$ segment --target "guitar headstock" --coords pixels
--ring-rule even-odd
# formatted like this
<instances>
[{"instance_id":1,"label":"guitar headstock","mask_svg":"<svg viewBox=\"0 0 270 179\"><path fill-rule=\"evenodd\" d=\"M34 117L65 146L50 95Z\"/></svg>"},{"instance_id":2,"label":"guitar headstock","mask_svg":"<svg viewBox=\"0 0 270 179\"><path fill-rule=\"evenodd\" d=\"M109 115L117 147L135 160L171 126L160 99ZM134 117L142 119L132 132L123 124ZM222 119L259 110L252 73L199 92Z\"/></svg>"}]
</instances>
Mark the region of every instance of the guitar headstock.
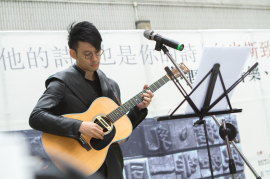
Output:
<instances>
[{"instance_id":1,"label":"guitar headstock","mask_svg":"<svg viewBox=\"0 0 270 179\"><path fill-rule=\"evenodd\" d=\"M185 74L189 72L189 69L183 64L185 63L181 63L178 65L179 67L183 72ZM179 77L182 76L180 72L174 67L172 68L172 72L177 79Z\"/></svg>"}]
</instances>

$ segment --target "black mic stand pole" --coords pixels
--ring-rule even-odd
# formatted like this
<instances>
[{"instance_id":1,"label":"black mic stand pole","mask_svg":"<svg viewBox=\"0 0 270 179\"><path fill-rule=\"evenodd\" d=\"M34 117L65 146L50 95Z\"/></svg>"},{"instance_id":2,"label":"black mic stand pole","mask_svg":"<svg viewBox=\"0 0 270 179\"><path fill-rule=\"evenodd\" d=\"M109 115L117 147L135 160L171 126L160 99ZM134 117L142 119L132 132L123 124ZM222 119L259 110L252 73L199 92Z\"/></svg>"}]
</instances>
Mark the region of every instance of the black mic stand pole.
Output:
<instances>
[{"instance_id":1,"label":"black mic stand pole","mask_svg":"<svg viewBox=\"0 0 270 179\"><path fill-rule=\"evenodd\" d=\"M220 129L220 136L224 139L225 139L227 147L228 154L229 158L229 166L230 174L232 175L232 179L237 179L236 173L236 169L233 157L232 156L229 140L229 135L231 138L232 141L236 136L237 132L236 133L236 128L232 125L230 125L234 128L234 132L232 132L230 128L227 128L226 124L225 119L222 119L222 123L223 125ZM233 134L233 137L230 136L232 136Z\"/></svg>"},{"instance_id":2,"label":"black mic stand pole","mask_svg":"<svg viewBox=\"0 0 270 179\"><path fill-rule=\"evenodd\" d=\"M186 76L176 63L165 46L163 46L162 49L165 55L166 54L168 57L172 62L179 72L180 72L182 78L183 77L184 78L190 88L192 89L192 85L188 79L187 80Z\"/></svg>"},{"instance_id":3,"label":"black mic stand pole","mask_svg":"<svg viewBox=\"0 0 270 179\"><path fill-rule=\"evenodd\" d=\"M188 79L186 77L183 72L178 66L173 58L170 54L168 50L165 46L160 43L162 42L157 41L156 44L155 50L160 51L162 49L163 51L171 61L174 65L175 67L180 73L184 79L187 83L190 88L193 89L192 85ZM255 170L248 160L244 155L237 145L232 141L230 141L230 142L236 150L246 164L252 172L256 178L257 179L261 179L261 178ZM211 116L219 127L221 127L222 126L218 119L217 119L215 115L211 115Z\"/></svg>"},{"instance_id":4,"label":"black mic stand pole","mask_svg":"<svg viewBox=\"0 0 270 179\"><path fill-rule=\"evenodd\" d=\"M230 142L236 150L246 164L249 168L256 178L257 179L262 179L258 174L256 171L245 156L244 155L237 145L236 145L234 141L230 141ZM222 125L216 117L217 116L213 115L211 116L219 127L223 126Z\"/></svg>"}]
</instances>

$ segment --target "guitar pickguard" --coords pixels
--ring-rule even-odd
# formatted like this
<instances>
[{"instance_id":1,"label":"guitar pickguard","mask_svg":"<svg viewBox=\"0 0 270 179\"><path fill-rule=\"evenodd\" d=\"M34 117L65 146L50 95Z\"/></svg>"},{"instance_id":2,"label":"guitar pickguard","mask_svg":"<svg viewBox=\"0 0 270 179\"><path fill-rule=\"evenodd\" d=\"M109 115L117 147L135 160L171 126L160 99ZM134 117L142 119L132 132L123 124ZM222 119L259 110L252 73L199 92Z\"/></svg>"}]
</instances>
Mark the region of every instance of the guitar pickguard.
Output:
<instances>
[{"instance_id":1,"label":"guitar pickguard","mask_svg":"<svg viewBox=\"0 0 270 179\"><path fill-rule=\"evenodd\" d=\"M103 140L99 139L93 138L90 139L90 143L93 149L94 148L96 150L101 150L107 146L113 139L115 135L116 131L115 127L114 126L113 124L112 126L112 130L104 135L104 139Z\"/></svg>"}]
</instances>

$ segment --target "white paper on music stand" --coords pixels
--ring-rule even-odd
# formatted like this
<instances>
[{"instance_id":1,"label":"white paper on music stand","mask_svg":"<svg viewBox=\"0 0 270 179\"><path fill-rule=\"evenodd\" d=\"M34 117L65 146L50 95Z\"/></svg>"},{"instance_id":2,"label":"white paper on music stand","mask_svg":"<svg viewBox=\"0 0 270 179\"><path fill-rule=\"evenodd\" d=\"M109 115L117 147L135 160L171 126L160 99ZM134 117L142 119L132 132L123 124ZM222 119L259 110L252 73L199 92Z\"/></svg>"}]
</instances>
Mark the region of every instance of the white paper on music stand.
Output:
<instances>
[{"instance_id":1,"label":"white paper on music stand","mask_svg":"<svg viewBox=\"0 0 270 179\"><path fill-rule=\"evenodd\" d=\"M240 76L246 61L252 48L250 47L205 47L203 50L199 68L197 72L196 78L193 85L194 89L198 84L213 67L215 63L220 63L220 70L226 89L228 89L231 85L235 83ZM200 111L203 106L211 74L205 80L194 92L191 96L191 98ZM210 105L222 94L224 93L221 82L219 76L218 77L214 89ZM227 101L225 96L221 101L216 104L209 112L220 111L227 110L228 105ZM188 103L184 114L190 114L195 113ZM232 95L235 87L228 95L230 100Z\"/></svg>"}]
</instances>

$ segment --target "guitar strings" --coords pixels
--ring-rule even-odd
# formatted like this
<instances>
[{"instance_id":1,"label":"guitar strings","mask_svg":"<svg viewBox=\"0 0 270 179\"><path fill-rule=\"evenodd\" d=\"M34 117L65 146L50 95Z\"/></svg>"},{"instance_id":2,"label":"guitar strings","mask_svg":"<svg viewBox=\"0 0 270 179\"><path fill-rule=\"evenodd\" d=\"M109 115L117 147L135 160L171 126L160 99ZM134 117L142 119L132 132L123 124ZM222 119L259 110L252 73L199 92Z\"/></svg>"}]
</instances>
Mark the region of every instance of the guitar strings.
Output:
<instances>
[{"instance_id":1,"label":"guitar strings","mask_svg":"<svg viewBox=\"0 0 270 179\"><path fill-rule=\"evenodd\" d=\"M164 75L164 76L154 83L147 88L143 90L128 101L121 106L120 106L116 109L107 115L108 118L113 122L114 122L124 115L126 110L127 111L131 109L130 108L135 106L135 105L140 103L140 102L144 100L141 97L142 94L146 92L146 90L150 90L149 89L153 92L155 92L157 90L169 81L171 81L170 80L167 75Z\"/></svg>"},{"instance_id":2,"label":"guitar strings","mask_svg":"<svg viewBox=\"0 0 270 179\"><path fill-rule=\"evenodd\" d=\"M108 118L113 122L114 122L124 115L126 110L126 112L131 109L130 108L135 106L135 105L140 103L144 99L141 99L141 95L147 91L145 90L149 90L149 89L153 92L154 92L167 83L171 79L166 75L164 75L164 76L151 85L150 86L139 93L132 98L121 106L120 106L116 109L107 115ZM188 69L184 66L185 67L184 72L185 74L189 71L185 70ZM184 65L180 64L181 65L180 67L183 71L183 66ZM180 74L178 77L181 76Z\"/></svg>"},{"instance_id":3,"label":"guitar strings","mask_svg":"<svg viewBox=\"0 0 270 179\"><path fill-rule=\"evenodd\" d=\"M103 124L97 119L96 120L94 123L98 124L100 127L105 128ZM102 118L103 119L104 119L108 125L109 126L110 126L109 121L105 120L107 119L105 118L110 119L106 117L104 118L106 119Z\"/></svg>"}]
</instances>

